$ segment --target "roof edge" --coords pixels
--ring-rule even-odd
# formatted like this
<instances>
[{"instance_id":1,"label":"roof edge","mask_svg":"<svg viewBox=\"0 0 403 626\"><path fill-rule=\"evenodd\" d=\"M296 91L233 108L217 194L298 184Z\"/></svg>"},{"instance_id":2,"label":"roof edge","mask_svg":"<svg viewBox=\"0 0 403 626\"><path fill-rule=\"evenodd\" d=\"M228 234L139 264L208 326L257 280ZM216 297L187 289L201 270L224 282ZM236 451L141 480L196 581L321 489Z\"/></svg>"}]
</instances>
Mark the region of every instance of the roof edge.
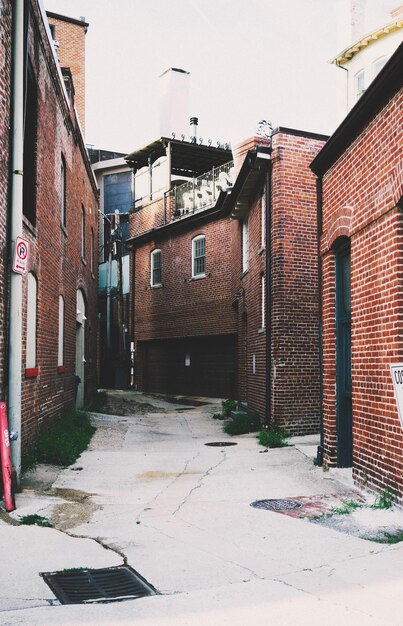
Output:
<instances>
[{"instance_id":1,"label":"roof edge","mask_svg":"<svg viewBox=\"0 0 403 626\"><path fill-rule=\"evenodd\" d=\"M321 176L331 167L351 144L361 133L366 125L387 102L392 97L402 88L403 42L401 44L358 101L344 119L309 166L316 175Z\"/></svg>"}]
</instances>

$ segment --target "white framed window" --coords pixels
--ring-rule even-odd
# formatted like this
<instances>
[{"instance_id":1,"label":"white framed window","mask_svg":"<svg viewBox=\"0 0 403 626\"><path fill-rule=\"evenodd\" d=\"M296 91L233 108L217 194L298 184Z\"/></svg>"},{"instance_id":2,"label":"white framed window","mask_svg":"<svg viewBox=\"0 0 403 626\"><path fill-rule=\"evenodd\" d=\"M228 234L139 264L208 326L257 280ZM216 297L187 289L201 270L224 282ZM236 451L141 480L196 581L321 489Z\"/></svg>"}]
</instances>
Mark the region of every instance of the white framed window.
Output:
<instances>
[{"instance_id":1,"label":"white framed window","mask_svg":"<svg viewBox=\"0 0 403 626\"><path fill-rule=\"evenodd\" d=\"M86 223L85 209L83 205L82 204L81 221L81 258L85 260L85 251L86 253L85 246L85 221Z\"/></svg>"},{"instance_id":2,"label":"white framed window","mask_svg":"<svg viewBox=\"0 0 403 626\"><path fill-rule=\"evenodd\" d=\"M385 55L384 57L381 57L374 61L372 68L373 77L374 79L377 75L385 65L388 59Z\"/></svg>"},{"instance_id":3,"label":"white framed window","mask_svg":"<svg viewBox=\"0 0 403 626\"><path fill-rule=\"evenodd\" d=\"M265 248L266 226L266 195L264 190L263 189L260 199L261 224L261 248Z\"/></svg>"},{"instance_id":4,"label":"white framed window","mask_svg":"<svg viewBox=\"0 0 403 626\"><path fill-rule=\"evenodd\" d=\"M61 294L59 297L59 310L58 333L58 367L63 366L64 362L64 322L65 324L64 317L64 299Z\"/></svg>"},{"instance_id":5,"label":"white framed window","mask_svg":"<svg viewBox=\"0 0 403 626\"><path fill-rule=\"evenodd\" d=\"M36 353L37 331L37 279L33 273L28 273L27 280L27 324L26 347L26 369L36 368Z\"/></svg>"},{"instance_id":6,"label":"white framed window","mask_svg":"<svg viewBox=\"0 0 403 626\"><path fill-rule=\"evenodd\" d=\"M192 278L205 276L205 235L199 235L192 240Z\"/></svg>"},{"instance_id":7,"label":"white framed window","mask_svg":"<svg viewBox=\"0 0 403 626\"><path fill-rule=\"evenodd\" d=\"M261 329L265 328L265 278L264 274L261 274L260 280L261 298Z\"/></svg>"},{"instance_id":8,"label":"white framed window","mask_svg":"<svg viewBox=\"0 0 403 626\"><path fill-rule=\"evenodd\" d=\"M355 79L355 86L356 100L358 100L365 91L365 70L361 70L356 74Z\"/></svg>"},{"instance_id":9,"label":"white framed window","mask_svg":"<svg viewBox=\"0 0 403 626\"><path fill-rule=\"evenodd\" d=\"M160 286L162 283L162 253L160 249L155 249L151 254L151 279L150 277L151 286Z\"/></svg>"},{"instance_id":10,"label":"white framed window","mask_svg":"<svg viewBox=\"0 0 403 626\"><path fill-rule=\"evenodd\" d=\"M248 218L245 218L242 223L242 272L248 271L249 267L249 229Z\"/></svg>"},{"instance_id":11,"label":"white framed window","mask_svg":"<svg viewBox=\"0 0 403 626\"><path fill-rule=\"evenodd\" d=\"M66 227L66 165L65 160L63 154L61 155L60 178L60 189L61 197L60 214L61 224Z\"/></svg>"}]
</instances>

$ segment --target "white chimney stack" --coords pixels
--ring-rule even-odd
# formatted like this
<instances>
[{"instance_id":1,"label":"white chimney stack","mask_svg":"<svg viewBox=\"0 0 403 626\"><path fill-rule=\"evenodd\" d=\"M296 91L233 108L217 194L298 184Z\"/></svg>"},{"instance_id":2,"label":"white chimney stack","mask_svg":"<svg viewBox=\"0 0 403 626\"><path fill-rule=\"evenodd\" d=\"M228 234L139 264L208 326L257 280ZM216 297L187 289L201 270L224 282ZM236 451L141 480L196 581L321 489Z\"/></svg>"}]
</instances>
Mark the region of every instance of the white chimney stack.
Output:
<instances>
[{"instance_id":1,"label":"white chimney stack","mask_svg":"<svg viewBox=\"0 0 403 626\"><path fill-rule=\"evenodd\" d=\"M175 134L176 139L181 139L181 134L188 135L189 131L188 123L189 117L189 77L190 73L182 69L176 68L170 68L160 75L160 136L171 138Z\"/></svg>"}]
</instances>

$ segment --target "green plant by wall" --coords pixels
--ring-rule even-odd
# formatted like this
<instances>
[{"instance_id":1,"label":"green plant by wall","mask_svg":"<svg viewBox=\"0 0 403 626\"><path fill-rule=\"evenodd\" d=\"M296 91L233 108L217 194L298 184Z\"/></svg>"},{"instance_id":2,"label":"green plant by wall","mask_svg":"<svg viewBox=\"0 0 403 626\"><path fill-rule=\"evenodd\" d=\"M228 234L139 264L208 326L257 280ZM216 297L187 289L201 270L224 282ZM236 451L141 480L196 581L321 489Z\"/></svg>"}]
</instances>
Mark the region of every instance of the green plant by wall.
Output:
<instances>
[{"instance_id":1,"label":"green plant by wall","mask_svg":"<svg viewBox=\"0 0 403 626\"><path fill-rule=\"evenodd\" d=\"M60 416L54 425L39 435L34 445L27 451L23 455L22 462L23 472L27 470L39 463L45 463L63 466L71 465L87 447L96 429L91 423L89 414L83 411L71 411Z\"/></svg>"},{"instance_id":2,"label":"green plant by wall","mask_svg":"<svg viewBox=\"0 0 403 626\"><path fill-rule=\"evenodd\" d=\"M331 514L342 515L346 515L351 513L357 509L362 507L362 504L355 500L349 499L351 500L347 500L343 503L342 507L334 508L332 509Z\"/></svg>"},{"instance_id":3,"label":"green plant by wall","mask_svg":"<svg viewBox=\"0 0 403 626\"><path fill-rule=\"evenodd\" d=\"M222 412L224 416L230 416L231 412L237 409L237 401L229 399L222 401Z\"/></svg>"},{"instance_id":4,"label":"green plant by wall","mask_svg":"<svg viewBox=\"0 0 403 626\"><path fill-rule=\"evenodd\" d=\"M376 509L390 509L393 505L396 500L396 494L389 488L385 488L380 494L371 508Z\"/></svg>"},{"instance_id":5,"label":"green plant by wall","mask_svg":"<svg viewBox=\"0 0 403 626\"><path fill-rule=\"evenodd\" d=\"M278 427L273 427L275 428L260 431L257 436L259 444L267 448L275 448L284 447L288 446L287 438L287 434L282 428Z\"/></svg>"},{"instance_id":6,"label":"green plant by wall","mask_svg":"<svg viewBox=\"0 0 403 626\"><path fill-rule=\"evenodd\" d=\"M233 416L230 421L225 424L223 430L228 434L233 435L239 435L253 432L257 432L261 426L260 420L259 416L255 413L238 413Z\"/></svg>"}]
</instances>

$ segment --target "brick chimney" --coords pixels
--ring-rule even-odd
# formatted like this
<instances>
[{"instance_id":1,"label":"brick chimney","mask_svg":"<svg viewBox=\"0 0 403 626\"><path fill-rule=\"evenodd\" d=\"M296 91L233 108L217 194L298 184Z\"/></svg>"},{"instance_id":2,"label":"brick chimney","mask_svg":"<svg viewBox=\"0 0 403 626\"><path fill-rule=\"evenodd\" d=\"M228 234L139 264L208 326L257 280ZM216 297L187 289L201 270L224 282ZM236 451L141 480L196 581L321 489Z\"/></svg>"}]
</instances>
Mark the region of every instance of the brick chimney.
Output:
<instances>
[{"instance_id":1,"label":"brick chimney","mask_svg":"<svg viewBox=\"0 0 403 626\"><path fill-rule=\"evenodd\" d=\"M79 119L80 125L84 135L85 133L85 35L89 25L82 16L78 19L71 18L51 12L47 12L48 19L52 34L56 43L59 62L62 69L69 69L73 80L74 90L74 100Z\"/></svg>"}]
</instances>

